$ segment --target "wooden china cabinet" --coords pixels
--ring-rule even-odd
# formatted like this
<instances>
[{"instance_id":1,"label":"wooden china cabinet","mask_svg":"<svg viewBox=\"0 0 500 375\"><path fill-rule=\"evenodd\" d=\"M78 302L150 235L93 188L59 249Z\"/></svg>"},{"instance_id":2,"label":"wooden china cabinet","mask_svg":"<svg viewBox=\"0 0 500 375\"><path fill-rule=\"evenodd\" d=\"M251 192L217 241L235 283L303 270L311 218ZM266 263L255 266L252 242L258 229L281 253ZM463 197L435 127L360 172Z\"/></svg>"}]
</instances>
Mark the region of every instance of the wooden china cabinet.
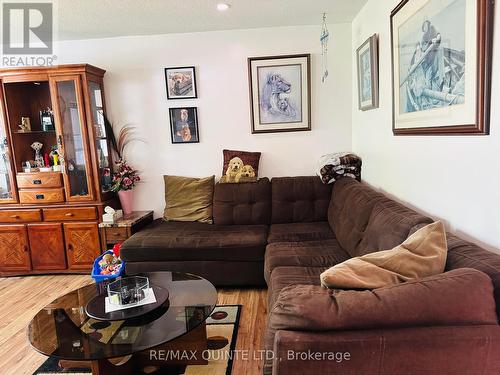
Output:
<instances>
[{"instance_id":1,"label":"wooden china cabinet","mask_svg":"<svg viewBox=\"0 0 500 375\"><path fill-rule=\"evenodd\" d=\"M94 259L100 253L99 224L105 205L117 206L116 196L111 191L112 155L104 124L104 113L105 109L103 83L104 70L84 64L44 68L0 69L0 259L0 275L83 272L89 272ZM32 145L36 142L43 144L37 159Z\"/></svg>"}]
</instances>

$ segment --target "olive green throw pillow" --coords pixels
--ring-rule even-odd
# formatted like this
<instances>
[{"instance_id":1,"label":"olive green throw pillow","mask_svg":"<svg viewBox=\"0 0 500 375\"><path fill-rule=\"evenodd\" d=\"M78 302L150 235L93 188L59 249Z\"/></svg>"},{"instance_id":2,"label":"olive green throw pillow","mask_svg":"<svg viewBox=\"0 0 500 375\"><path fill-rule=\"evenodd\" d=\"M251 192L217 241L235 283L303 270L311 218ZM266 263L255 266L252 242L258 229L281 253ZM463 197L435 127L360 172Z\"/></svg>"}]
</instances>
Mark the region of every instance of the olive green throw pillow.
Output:
<instances>
[{"instance_id":1,"label":"olive green throw pillow","mask_svg":"<svg viewBox=\"0 0 500 375\"><path fill-rule=\"evenodd\" d=\"M164 212L164 219L168 221L175 221L212 223L214 182L215 182L215 176L204 178L194 178L164 175L165 189L165 198L166 204Z\"/></svg>"}]
</instances>

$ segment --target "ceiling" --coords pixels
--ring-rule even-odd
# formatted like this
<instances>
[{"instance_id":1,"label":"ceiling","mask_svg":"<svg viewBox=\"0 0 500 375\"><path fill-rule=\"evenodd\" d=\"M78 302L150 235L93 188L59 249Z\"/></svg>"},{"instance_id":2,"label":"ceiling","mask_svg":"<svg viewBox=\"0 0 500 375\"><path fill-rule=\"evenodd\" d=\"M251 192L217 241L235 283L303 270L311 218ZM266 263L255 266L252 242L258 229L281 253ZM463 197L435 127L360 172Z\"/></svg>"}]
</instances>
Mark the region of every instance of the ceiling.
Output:
<instances>
[{"instance_id":1,"label":"ceiling","mask_svg":"<svg viewBox=\"0 0 500 375\"><path fill-rule=\"evenodd\" d=\"M368 0L65 0L58 2L58 32L56 38L60 40L91 39L135 35L145 35L253 28L280 26L309 25L320 24L323 11L328 13L328 23L337 23L350 22ZM225 2L232 7L224 12L217 11L216 6L220 2Z\"/></svg>"}]
</instances>

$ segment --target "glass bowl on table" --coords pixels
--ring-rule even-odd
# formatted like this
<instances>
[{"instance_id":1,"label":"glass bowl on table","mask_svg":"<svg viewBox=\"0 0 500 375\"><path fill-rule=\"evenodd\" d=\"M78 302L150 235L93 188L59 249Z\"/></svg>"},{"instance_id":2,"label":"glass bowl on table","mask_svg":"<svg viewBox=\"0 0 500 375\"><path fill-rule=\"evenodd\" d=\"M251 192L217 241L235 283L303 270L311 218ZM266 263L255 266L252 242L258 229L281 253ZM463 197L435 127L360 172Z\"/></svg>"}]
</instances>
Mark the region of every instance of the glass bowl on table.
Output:
<instances>
[{"instance_id":1,"label":"glass bowl on table","mask_svg":"<svg viewBox=\"0 0 500 375\"><path fill-rule=\"evenodd\" d=\"M107 288L109 300L111 304L123 306L132 306L137 304L146 298L146 292L150 287L148 278L140 276L134 276L122 278L108 284Z\"/></svg>"}]
</instances>

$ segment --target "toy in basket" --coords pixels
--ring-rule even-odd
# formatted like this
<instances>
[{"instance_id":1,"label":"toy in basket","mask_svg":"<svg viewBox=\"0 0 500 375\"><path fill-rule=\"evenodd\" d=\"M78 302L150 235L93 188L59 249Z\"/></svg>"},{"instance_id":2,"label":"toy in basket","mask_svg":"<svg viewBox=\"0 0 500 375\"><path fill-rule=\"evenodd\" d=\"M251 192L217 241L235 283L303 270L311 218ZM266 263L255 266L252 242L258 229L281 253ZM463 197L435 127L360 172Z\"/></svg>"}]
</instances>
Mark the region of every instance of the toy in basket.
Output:
<instances>
[{"instance_id":1,"label":"toy in basket","mask_svg":"<svg viewBox=\"0 0 500 375\"><path fill-rule=\"evenodd\" d=\"M124 273L125 264L120 258L120 244L115 244L112 250L109 250L104 253L95 260L92 273L92 276L96 282L116 278L120 276Z\"/></svg>"}]
</instances>

